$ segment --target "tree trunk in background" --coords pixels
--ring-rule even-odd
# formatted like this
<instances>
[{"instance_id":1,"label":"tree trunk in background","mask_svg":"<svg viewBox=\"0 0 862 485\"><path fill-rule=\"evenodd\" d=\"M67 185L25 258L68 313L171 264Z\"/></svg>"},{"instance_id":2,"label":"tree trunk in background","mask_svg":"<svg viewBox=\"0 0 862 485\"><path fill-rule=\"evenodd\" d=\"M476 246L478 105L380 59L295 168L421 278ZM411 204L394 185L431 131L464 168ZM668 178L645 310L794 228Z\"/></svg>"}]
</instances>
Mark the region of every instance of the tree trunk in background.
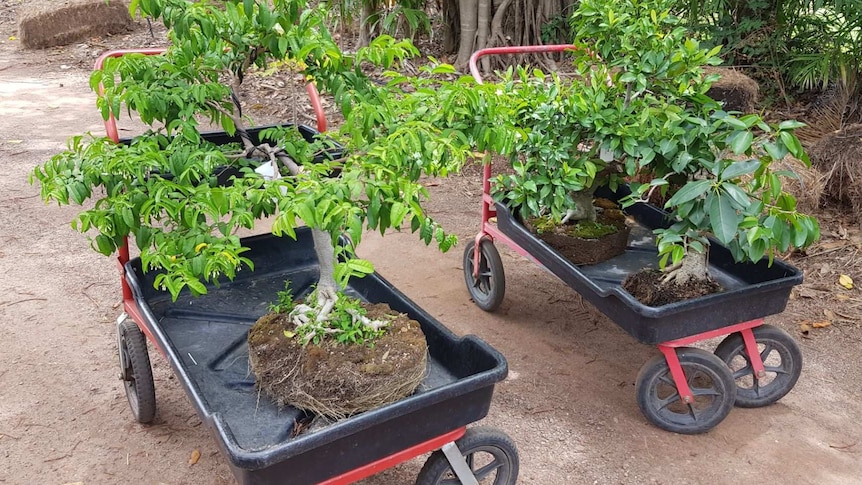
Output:
<instances>
[{"instance_id":1,"label":"tree trunk in background","mask_svg":"<svg viewBox=\"0 0 862 485\"><path fill-rule=\"evenodd\" d=\"M438 5L442 14L443 24L443 37L442 42L443 48L446 53L450 53L455 52L458 46L458 41L460 34L460 21L458 0L442 0Z\"/></svg>"},{"instance_id":2,"label":"tree trunk in background","mask_svg":"<svg viewBox=\"0 0 862 485\"><path fill-rule=\"evenodd\" d=\"M459 70L466 70L470 55L477 49L487 47L543 44L542 27L550 21L569 14L576 0L496 0L460 0L458 4L461 30L459 37L459 45L457 58L454 63ZM506 59L490 59L494 67L501 67L507 64L525 62L524 56ZM540 64L554 64L549 55L541 59L531 61ZM454 7L454 2L443 2L442 8L446 9ZM444 19L451 15L444 12ZM483 69L487 68L483 61Z\"/></svg>"},{"instance_id":3,"label":"tree trunk in background","mask_svg":"<svg viewBox=\"0 0 862 485\"><path fill-rule=\"evenodd\" d=\"M475 44L478 27L478 0L459 0L460 34L459 46L457 58L455 64L458 69L465 71L468 64L469 58L474 51Z\"/></svg>"},{"instance_id":4,"label":"tree trunk in background","mask_svg":"<svg viewBox=\"0 0 862 485\"><path fill-rule=\"evenodd\" d=\"M474 50L479 50L488 46L491 22L492 0L478 0L478 13L477 18L478 22L477 31L477 42ZM490 70L490 61L487 57L482 59L482 69L488 74Z\"/></svg>"},{"instance_id":5,"label":"tree trunk in background","mask_svg":"<svg viewBox=\"0 0 862 485\"><path fill-rule=\"evenodd\" d=\"M368 19L373 16L376 10L373 0L363 0L360 12L360 16L359 33L356 48L365 47L369 45L371 38L371 25Z\"/></svg>"}]
</instances>

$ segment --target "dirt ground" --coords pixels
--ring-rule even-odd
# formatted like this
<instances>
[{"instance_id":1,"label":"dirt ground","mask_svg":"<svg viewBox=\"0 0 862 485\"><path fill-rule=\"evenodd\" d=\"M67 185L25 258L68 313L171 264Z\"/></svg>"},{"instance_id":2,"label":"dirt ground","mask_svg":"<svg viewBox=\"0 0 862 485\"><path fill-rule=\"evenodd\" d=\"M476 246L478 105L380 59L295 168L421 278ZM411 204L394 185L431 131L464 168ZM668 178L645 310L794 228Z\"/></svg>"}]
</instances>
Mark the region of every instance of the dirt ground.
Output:
<instances>
[{"instance_id":1,"label":"dirt ground","mask_svg":"<svg viewBox=\"0 0 862 485\"><path fill-rule=\"evenodd\" d=\"M654 484L689 483L733 484L751 481L790 484L849 484L862 482L862 369L859 289L842 289L837 282L842 273L862 282L858 252L862 244L859 228L848 224L840 214L823 212L824 241L804 254L792 255L790 262L806 269L806 283L796 289L786 312L766 319L797 337L806 363L796 388L775 405L759 409L734 409L725 421L705 435L681 436L650 426L636 406L634 384L640 366L659 352L653 347L639 344L552 275L507 249L502 251L509 290L502 306L494 315L481 311L470 300L464 286L461 263L463 244L479 229L481 182L475 173L427 183L434 198L429 207L434 216L463 241L458 247L442 255L410 234L368 235L359 252L399 289L458 334L477 334L503 353L511 366L509 378L498 385L487 423L505 430L518 444L521 462L520 484ZM89 484L234 484L229 468L163 358L152 352L159 410L153 426L134 423L118 375L114 322L119 312L120 294L116 263L90 250L85 239L69 227L76 208L46 206L27 180L30 170L63 148L67 137L87 131L102 133L102 124L86 82L94 52L135 40L120 36L39 52L22 52L14 40L14 25L6 9L0 16L0 276L0 484ZM367 485L412 483L423 462L419 458L361 482ZM190 456L197 451L201 459L190 465ZM18 2L0 0L4 10Z\"/></svg>"}]
</instances>

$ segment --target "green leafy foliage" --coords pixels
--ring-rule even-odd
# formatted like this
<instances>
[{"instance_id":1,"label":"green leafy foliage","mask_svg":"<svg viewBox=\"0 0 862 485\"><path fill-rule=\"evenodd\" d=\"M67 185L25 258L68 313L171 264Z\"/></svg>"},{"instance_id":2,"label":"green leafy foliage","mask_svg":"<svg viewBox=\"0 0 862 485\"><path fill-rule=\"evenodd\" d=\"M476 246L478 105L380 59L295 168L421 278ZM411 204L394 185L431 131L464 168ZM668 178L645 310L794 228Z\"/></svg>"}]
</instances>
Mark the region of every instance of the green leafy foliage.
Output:
<instances>
[{"instance_id":1,"label":"green leafy foliage","mask_svg":"<svg viewBox=\"0 0 862 485\"><path fill-rule=\"evenodd\" d=\"M732 64L756 66L754 74L766 81L775 81L805 89L824 89L833 82L852 87L857 82L862 54L862 45L859 41L859 31L862 26L862 5L859 1L836 0L691 0L677 3L675 7L685 18L689 27L713 45L726 45L725 58Z\"/></svg>"},{"instance_id":2,"label":"green leafy foliage","mask_svg":"<svg viewBox=\"0 0 862 485\"><path fill-rule=\"evenodd\" d=\"M276 302L270 304L269 311L275 313L280 313L289 314L296 306L290 280L285 280L284 289L277 292L277 298Z\"/></svg>"},{"instance_id":3,"label":"green leafy foliage","mask_svg":"<svg viewBox=\"0 0 862 485\"><path fill-rule=\"evenodd\" d=\"M718 48L701 48L670 10L676 3L669 0L625 1L585 0L574 14L572 22L579 41L592 48L602 63L609 68L611 82L623 89L631 111L617 124L617 133L597 135L597 142L609 147L623 147L614 151L614 159L625 159L626 174L650 180L649 184L633 184L634 195L626 202L630 204L657 189L665 194L673 186L679 187L666 202L665 209L670 212L672 225L656 231L661 264L678 263L691 251L703 253L709 245L709 235L729 247L736 261L756 261L767 255L772 258L775 252L809 245L820 236L816 219L797 212L794 198L782 190L781 179L785 174L772 170L772 163L790 154L808 164L808 158L793 131L801 123L788 121L772 126L756 115L737 116L723 111L717 103L705 95L713 79L703 74L703 66L718 64Z\"/></svg>"},{"instance_id":4,"label":"green leafy foliage","mask_svg":"<svg viewBox=\"0 0 862 485\"><path fill-rule=\"evenodd\" d=\"M705 95L715 78L704 75L704 67L719 64L718 48L704 48L671 12L676 3L670 0L583 0L571 17L571 29L576 37L574 82L561 82L559 78L536 71L510 72L496 88L498 97L513 107L510 111L499 109L487 116L516 134L516 141L496 152L512 158L512 173L496 177L494 198L518 209L526 216L546 215L556 220L573 207L580 194L590 194L600 184L615 188L622 178L651 181L632 184L633 194L625 203L633 204L657 190L668 199L665 208L670 214L671 226L656 231L661 266L680 262L690 251L705 253L712 237L729 247L736 261L757 261L765 255L809 245L820 236L816 220L797 212L794 198L782 190L781 180L787 173L772 170L772 163L791 155L808 164L807 156L793 131L802 124L789 120L772 127L757 115L738 116L723 111L721 105Z\"/></svg>"},{"instance_id":5,"label":"green leafy foliage","mask_svg":"<svg viewBox=\"0 0 862 485\"><path fill-rule=\"evenodd\" d=\"M109 60L89 80L104 118L132 110L153 129L123 145L105 138L74 137L67 149L33 171L31 180L39 182L44 199L80 205L93 198L95 204L81 211L72 226L84 233L94 229L93 248L108 256L132 235L146 270L161 270L154 282L177 298L183 288L200 295L223 277L231 279L243 268L254 269L236 233L240 228L253 228L256 220L274 215L272 233L294 237L296 226L303 224L337 235L346 234L358 245L365 228L380 230L409 228L425 242L446 251L457 241L424 212L422 205L428 194L419 181L422 175L443 176L457 170L476 154L463 130L469 124L466 110L452 129L449 116L427 108L456 102L466 89L452 87L441 89L430 78L448 70L444 66L423 69L423 79L408 79L391 72L391 82L381 86L370 81L360 68L364 63L389 68L417 53L412 44L383 35L353 54L342 53L325 28L326 7L311 7L303 0L234 0L219 2L176 0L137 0L130 2L130 12L162 20L169 29L171 45L163 56L128 55ZM346 117L340 132L313 140L304 139L294 126L265 130L260 137L303 169L295 172L279 161L280 178L264 179L253 170L269 157L244 145L215 146L203 139L198 126L202 117L233 135L244 120L231 96L251 68L263 69L271 62L292 62L323 91L332 94ZM339 281L371 272L370 263L350 258L336 265ZM342 145L341 156L331 157L333 139ZM409 93L402 89L406 83L415 86Z\"/></svg>"}]
</instances>

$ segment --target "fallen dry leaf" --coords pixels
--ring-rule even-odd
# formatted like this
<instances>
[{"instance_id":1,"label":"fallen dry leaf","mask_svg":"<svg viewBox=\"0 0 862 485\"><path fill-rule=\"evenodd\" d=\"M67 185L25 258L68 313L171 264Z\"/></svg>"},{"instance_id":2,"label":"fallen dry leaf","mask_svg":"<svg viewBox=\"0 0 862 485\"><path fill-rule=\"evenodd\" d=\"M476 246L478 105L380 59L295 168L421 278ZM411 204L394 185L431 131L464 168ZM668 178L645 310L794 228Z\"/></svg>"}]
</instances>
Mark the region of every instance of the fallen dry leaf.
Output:
<instances>
[{"instance_id":1,"label":"fallen dry leaf","mask_svg":"<svg viewBox=\"0 0 862 485\"><path fill-rule=\"evenodd\" d=\"M831 321L837 319L835 314L832 310L826 309L824 309L823 312L827 319Z\"/></svg>"},{"instance_id":2,"label":"fallen dry leaf","mask_svg":"<svg viewBox=\"0 0 862 485\"><path fill-rule=\"evenodd\" d=\"M819 249L824 250L832 250L844 247L849 244L845 241L833 240L831 241L824 242L819 245Z\"/></svg>"},{"instance_id":3,"label":"fallen dry leaf","mask_svg":"<svg viewBox=\"0 0 862 485\"><path fill-rule=\"evenodd\" d=\"M802 323L801 325L800 323L800 330L803 336L807 337L808 335L809 337L810 329L811 329L810 325L806 323Z\"/></svg>"},{"instance_id":4,"label":"fallen dry leaf","mask_svg":"<svg viewBox=\"0 0 862 485\"><path fill-rule=\"evenodd\" d=\"M195 465L199 460L201 456L200 450L196 449L191 453L191 455L189 461L189 465Z\"/></svg>"},{"instance_id":5,"label":"fallen dry leaf","mask_svg":"<svg viewBox=\"0 0 862 485\"><path fill-rule=\"evenodd\" d=\"M819 322L815 322L811 324L811 327L816 328L825 328L831 325L831 321L823 321Z\"/></svg>"},{"instance_id":6,"label":"fallen dry leaf","mask_svg":"<svg viewBox=\"0 0 862 485\"><path fill-rule=\"evenodd\" d=\"M794 288L796 292L800 298L820 298L820 292L807 287L803 286Z\"/></svg>"},{"instance_id":7,"label":"fallen dry leaf","mask_svg":"<svg viewBox=\"0 0 862 485\"><path fill-rule=\"evenodd\" d=\"M850 298L850 296L846 294L840 293L836 295L835 294L835 298L840 301L848 301Z\"/></svg>"},{"instance_id":8,"label":"fallen dry leaf","mask_svg":"<svg viewBox=\"0 0 862 485\"><path fill-rule=\"evenodd\" d=\"M840 285L847 289L852 289L854 286L853 279L849 276L843 274L839 276L839 280L838 281Z\"/></svg>"}]
</instances>

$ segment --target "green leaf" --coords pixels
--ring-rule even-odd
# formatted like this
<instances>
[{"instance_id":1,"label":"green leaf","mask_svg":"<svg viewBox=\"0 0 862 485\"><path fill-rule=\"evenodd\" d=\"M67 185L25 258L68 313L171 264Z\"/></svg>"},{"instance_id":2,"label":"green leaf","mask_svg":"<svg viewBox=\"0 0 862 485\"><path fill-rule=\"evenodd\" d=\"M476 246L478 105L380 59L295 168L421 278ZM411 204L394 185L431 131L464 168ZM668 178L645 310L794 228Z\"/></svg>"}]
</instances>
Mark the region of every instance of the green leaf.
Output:
<instances>
[{"instance_id":1,"label":"green leaf","mask_svg":"<svg viewBox=\"0 0 862 485\"><path fill-rule=\"evenodd\" d=\"M720 242L724 244L729 244L737 233L740 217L732 206L729 198L720 196L712 196L708 202L708 208L710 219L710 223L713 233Z\"/></svg>"},{"instance_id":2,"label":"green leaf","mask_svg":"<svg viewBox=\"0 0 862 485\"><path fill-rule=\"evenodd\" d=\"M674 245L671 254L671 258L673 263L675 264L681 261L685 256L685 248L682 246Z\"/></svg>"},{"instance_id":3,"label":"green leaf","mask_svg":"<svg viewBox=\"0 0 862 485\"><path fill-rule=\"evenodd\" d=\"M204 284L197 279L193 277L189 277L184 279L185 284L187 285L194 294L201 295L206 294L207 290Z\"/></svg>"},{"instance_id":4,"label":"green leaf","mask_svg":"<svg viewBox=\"0 0 862 485\"><path fill-rule=\"evenodd\" d=\"M233 136L236 131L235 124L233 120L229 117L225 115L221 115L221 123L223 128L227 134Z\"/></svg>"},{"instance_id":5,"label":"green leaf","mask_svg":"<svg viewBox=\"0 0 862 485\"><path fill-rule=\"evenodd\" d=\"M745 209L751 206L751 201L749 195L742 189L738 186L732 183L721 184L721 187L734 202L742 209Z\"/></svg>"},{"instance_id":6,"label":"green leaf","mask_svg":"<svg viewBox=\"0 0 862 485\"><path fill-rule=\"evenodd\" d=\"M401 224L404 218L408 211L408 207L404 204L400 202L394 202L390 209L390 222L392 226L398 228Z\"/></svg>"},{"instance_id":7,"label":"green leaf","mask_svg":"<svg viewBox=\"0 0 862 485\"><path fill-rule=\"evenodd\" d=\"M620 76L619 81L619 82L623 83L627 83L635 81L637 79L635 74L631 72L625 72Z\"/></svg>"},{"instance_id":8,"label":"green leaf","mask_svg":"<svg viewBox=\"0 0 862 485\"><path fill-rule=\"evenodd\" d=\"M778 125L779 130L791 130L801 128L807 126L806 124L795 120L787 120L782 122Z\"/></svg>"},{"instance_id":9,"label":"green leaf","mask_svg":"<svg viewBox=\"0 0 862 485\"><path fill-rule=\"evenodd\" d=\"M361 259L350 259L345 263L353 275L360 275L371 274L374 272L374 268L373 264L369 261Z\"/></svg>"},{"instance_id":10,"label":"green leaf","mask_svg":"<svg viewBox=\"0 0 862 485\"><path fill-rule=\"evenodd\" d=\"M754 172L758 168L760 167L760 162L756 160L751 160L747 161L740 161L732 163L722 171L720 179L722 181L731 179Z\"/></svg>"},{"instance_id":11,"label":"green leaf","mask_svg":"<svg viewBox=\"0 0 862 485\"><path fill-rule=\"evenodd\" d=\"M727 116L729 117L723 118L724 123L730 126L739 130L746 130L750 127L746 123L732 116Z\"/></svg>"},{"instance_id":12,"label":"green leaf","mask_svg":"<svg viewBox=\"0 0 862 485\"><path fill-rule=\"evenodd\" d=\"M96 236L95 240L97 251L106 256L110 256L114 252L115 246L111 238L102 234Z\"/></svg>"},{"instance_id":13,"label":"green leaf","mask_svg":"<svg viewBox=\"0 0 862 485\"><path fill-rule=\"evenodd\" d=\"M788 151L784 144L766 143L763 146L767 153L775 160L780 160L784 158L788 153Z\"/></svg>"},{"instance_id":14,"label":"green leaf","mask_svg":"<svg viewBox=\"0 0 862 485\"><path fill-rule=\"evenodd\" d=\"M733 135L732 135L730 143L731 147L735 154L741 154L747 152L750 148L753 141L753 134L749 131L740 131Z\"/></svg>"},{"instance_id":15,"label":"green leaf","mask_svg":"<svg viewBox=\"0 0 862 485\"><path fill-rule=\"evenodd\" d=\"M712 181L708 180L699 180L690 182L685 185L670 198L665 205L666 208L670 208L695 199L707 192L712 185Z\"/></svg>"},{"instance_id":16,"label":"green leaf","mask_svg":"<svg viewBox=\"0 0 862 485\"><path fill-rule=\"evenodd\" d=\"M751 244L748 251L748 256L752 262L756 262L763 258L767 249L767 242L762 239L755 239Z\"/></svg>"},{"instance_id":17,"label":"green leaf","mask_svg":"<svg viewBox=\"0 0 862 485\"><path fill-rule=\"evenodd\" d=\"M796 158L803 159L805 156L804 150L800 142L796 136L789 132L785 131L781 131L779 135L781 140L785 145L791 154Z\"/></svg>"},{"instance_id":18,"label":"green leaf","mask_svg":"<svg viewBox=\"0 0 862 485\"><path fill-rule=\"evenodd\" d=\"M129 207L124 207L121 211L122 218L125 224L130 228L135 228L137 221L134 217L133 211Z\"/></svg>"}]
</instances>

